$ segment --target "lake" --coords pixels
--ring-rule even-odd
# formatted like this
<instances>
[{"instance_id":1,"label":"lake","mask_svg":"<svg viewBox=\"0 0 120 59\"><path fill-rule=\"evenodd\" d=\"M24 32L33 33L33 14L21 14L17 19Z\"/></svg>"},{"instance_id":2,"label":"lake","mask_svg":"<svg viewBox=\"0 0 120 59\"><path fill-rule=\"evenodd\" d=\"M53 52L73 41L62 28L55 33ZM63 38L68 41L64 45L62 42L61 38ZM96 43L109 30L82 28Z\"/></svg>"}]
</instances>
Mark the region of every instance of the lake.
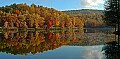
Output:
<instances>
[{"instance_id":1,"label":"lake","mask_svg":"<svg viewBox=\"0 0 120 59\"><path fill-rule=\"evenodd\" d=\"M115 30L108 28L110 29L103 28L105 29L94 29L88 28L90 29L79 30L61 31L52 31L54 30L48 31L43 30L41 31L22 31L18 32L12 31L5 31L0 33L0 59L115 59L113 58L118 59L116 58L120 59L119 54L119 43L116 38L117 36L111 33Z\"/></svg>"}]
</instances>

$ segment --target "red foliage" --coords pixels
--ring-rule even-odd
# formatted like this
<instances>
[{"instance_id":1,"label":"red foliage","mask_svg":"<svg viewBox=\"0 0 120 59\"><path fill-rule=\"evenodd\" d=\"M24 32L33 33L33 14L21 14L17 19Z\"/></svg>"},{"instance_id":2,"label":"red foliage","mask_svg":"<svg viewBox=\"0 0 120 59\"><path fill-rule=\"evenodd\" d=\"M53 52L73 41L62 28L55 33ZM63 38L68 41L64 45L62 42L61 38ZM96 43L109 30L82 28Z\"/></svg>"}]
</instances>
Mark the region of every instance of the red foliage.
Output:
<instances>
[{"instance_id":1,"label":"red foliage","mask_svg":"<svg viewBox=\"0 0 120 59\"><path fill-rule=\"evenodd\" d=\"M75 39L71 39L70 42L75 42Z\"/></svg>"},{"instance_id":2,"label":"red foliage","mask_svg":"<svg viewBox=\"0 0 120 59\"><path fill-rule=\"evenodd\" d=\"M52 25L52 23L49 19L47 25L49 27L53 26Z\"/></svg>"},{"instance_id":3,"label":"red foliage","mask_svg":"<svg viewBox=\"0 0 120 59\"><path fill-rule=\"evenodd\" d=\"M75 21L72 21L73 26L75 26Z\"/></svg>"},{"instance_id":4,"label":"red foliage","mask_svg":"<svg viewBox=\"0 0 120 59\"><path fill-rule=\"evenodd\" d=\"M48 38L49 40L52 36L52 32L49 32L48 34Z\"/></svg>"},{"instance_id":5,"label":"red foliage","mask_svg":"<svg viewBox=\"0 0 120 59\"><path fill-rule=\"evenodd\" d=\"M14 8L14 12L13 10L14 14L20 15L19 14L19 10L15 9Z\"/></svg>"},{"instance_id":6,"label":"red foliage","mask_svg":"<svg viewBox=\"0 0 120 59\"><path fill-rule=\"evenodd\" d=\"M39 24L39 26L43 26L43 24Z\"/></svg>"}]
</instances>

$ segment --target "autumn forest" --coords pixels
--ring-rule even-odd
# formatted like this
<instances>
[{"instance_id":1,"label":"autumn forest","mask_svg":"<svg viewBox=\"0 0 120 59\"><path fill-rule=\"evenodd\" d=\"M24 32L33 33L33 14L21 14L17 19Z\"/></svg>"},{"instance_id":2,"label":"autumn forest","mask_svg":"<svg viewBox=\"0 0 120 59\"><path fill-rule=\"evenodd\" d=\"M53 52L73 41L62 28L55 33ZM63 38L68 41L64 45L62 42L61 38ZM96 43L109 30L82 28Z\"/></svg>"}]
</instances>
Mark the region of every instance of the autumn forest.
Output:
<instances>
[{"instance_id":1,"label":"autumn forest","mask_svg":"<svg viewBox=\"0 0 120 59\"><path fill-rule=\"evenodd\" d=\"M119 0L68 0L19 0L0 0L0 51L0 58L5 59L112 59L120 59L119 54L120 56L120 43L119 45L120 39L120 15L119 6L120 8Z\"/></svg>"},{"instance_id":2,"label":"autumn forest","mask_svg":"<svg viewBox=\"0 0 120 59\"><path fill-rule=\"evenodd\" d=\"M12 29L16 28L25 29L31 28L40 29L51 29L55 28L62 29L66 28L71 29L69 28L74 28L78 27L76 28L91 27L98 27L103 26L101 27L105 26L105 25L102 19L103 16L102 11L101 11L97 13L96 12L95 14L96 10L84 10L84 9L80 11L76 10L77 11L59 11L52 8L49 8L41 6L40 5L36 6L35 4L27 5L26 3L18 4L14 3L14 4L9 5L11 6L6 6L0 7L0 27L3 29ZM83 11L87 12L88 13L80 12Z\"/></svg>"},{"instance_id":3,"label":"autumn forest","mask_svg":"<svg viewBox=\"0 0 120 59\"><path fill-rule=\"evenodd\" d=\"M30 6L25 3L21 4L11 4L10 6L0 7L0 27L9 29L12 28L20 28L24 29L29 28L44 28L48 29L54 27L64 28L66 27L70 28L75 27L83 27L84 25L84 19L75 17L73 16L67 15L66 13L58 11L52 8L42 7L44 6L38 6L40 5L36 6L35 4L31 4Z\"/></svg>"}]
</instances>

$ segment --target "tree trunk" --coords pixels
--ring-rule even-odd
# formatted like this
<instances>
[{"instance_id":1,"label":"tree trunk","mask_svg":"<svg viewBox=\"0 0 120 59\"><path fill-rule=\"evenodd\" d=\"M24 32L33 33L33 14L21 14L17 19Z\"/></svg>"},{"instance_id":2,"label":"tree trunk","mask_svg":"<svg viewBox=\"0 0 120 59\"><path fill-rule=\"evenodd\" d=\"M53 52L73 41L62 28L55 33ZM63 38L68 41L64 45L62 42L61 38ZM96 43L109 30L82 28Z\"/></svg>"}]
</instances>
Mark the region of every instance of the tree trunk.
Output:
<instances>
[{"instance_id":1,"label":"tree trunk","mask_svg":"<svg viewBox=\"0 0 120 59\"><path fill-rule=\"evenodd\" d=\"M116 23L115 25L115 33L116 31Z\"/></svg>"}]
</instances>

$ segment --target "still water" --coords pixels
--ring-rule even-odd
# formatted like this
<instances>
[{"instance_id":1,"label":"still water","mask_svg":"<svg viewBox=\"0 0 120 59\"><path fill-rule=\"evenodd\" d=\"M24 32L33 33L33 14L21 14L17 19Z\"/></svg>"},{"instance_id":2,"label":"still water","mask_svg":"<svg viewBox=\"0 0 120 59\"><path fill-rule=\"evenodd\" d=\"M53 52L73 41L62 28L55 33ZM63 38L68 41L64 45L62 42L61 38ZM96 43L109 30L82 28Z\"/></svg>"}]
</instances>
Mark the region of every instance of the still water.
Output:
<instances>
[{"instance_id":1,"label":"still water","mask_svg":"<svg viewBox=\"0 0 120 59\"><path fill-rule=\"evenodd\" d=\"M111 29L86 29L82 30L78 30L62 31L22 31L18 32L12 31L7 31L0 33L0 59L108 59L117 58L119 59L119 51L118 47L119 47L117 43L118 43L116 39L114 34L112 34L113 30ZM113 52L111 54L111 51L115 51Z\"/></svg>"}]
</instances>

